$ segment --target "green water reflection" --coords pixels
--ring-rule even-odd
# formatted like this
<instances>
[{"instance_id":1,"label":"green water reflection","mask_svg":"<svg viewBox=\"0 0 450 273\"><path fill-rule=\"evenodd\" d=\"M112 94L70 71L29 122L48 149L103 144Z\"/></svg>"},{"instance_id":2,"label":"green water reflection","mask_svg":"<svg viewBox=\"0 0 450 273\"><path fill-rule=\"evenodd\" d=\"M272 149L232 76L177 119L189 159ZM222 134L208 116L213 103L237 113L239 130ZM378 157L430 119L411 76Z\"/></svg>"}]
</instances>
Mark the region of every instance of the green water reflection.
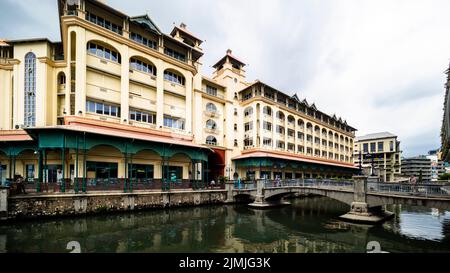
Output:
<instances>
[{"instance_id":1,"label":"green water reflection","mask_svg":"<svg viewBox=\"0 0 450 273\"><path fill-rule=\"evenodd\" d=\"M249 209L244 205L222 206L211 206L142 212L127 214L92 216L81 218L50 220L34 222L22 222L0 226L0 252L70 252L65 248L69 241L79 241L82 252L296 252L300 253L323 252L366 252L366 246L369 241L378 241L384 251L395 252L450 252L450 212L442 212L418 207L392 206L387 209L396 212L396 217L380 226L369 226L349 224L340 221L336 218L348 211L348 206L333 200L321 197L293 199L291 206L264 211Z\"/></svg>"}]
</instances>

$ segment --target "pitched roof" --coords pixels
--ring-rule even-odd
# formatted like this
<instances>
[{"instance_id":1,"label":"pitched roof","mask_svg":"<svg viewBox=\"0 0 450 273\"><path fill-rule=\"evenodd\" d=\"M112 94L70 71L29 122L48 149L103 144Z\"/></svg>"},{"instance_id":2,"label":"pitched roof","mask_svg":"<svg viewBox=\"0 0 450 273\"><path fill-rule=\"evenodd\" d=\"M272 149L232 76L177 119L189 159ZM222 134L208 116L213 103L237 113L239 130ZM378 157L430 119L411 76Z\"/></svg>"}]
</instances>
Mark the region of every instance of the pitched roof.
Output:
<instances>
[{"instance_id":1,"label":"pitched roof","mask_svg":"<svg viewBox=\"0 0 450 273\"><path fill-rule=\"evenodd\" d=\"M225 56L220 59L214 66L213 64L213 68L215 68L219 67L222 62L228 57L233 60L244 66L246 65L245 63L241 61L236 57L233 54L232 56L232 51L229 49L228 49Z\"/></svg>"},{"instance_id":2,"label":"pitched roof","mask_svg":"<svg viewBox=\"0 0 450 273\"><path fill-rule=\"evenodd\" d=\"M185 26L185 24L183 22L180 26L180 27L176 26L173 29L170 34L172 36L174 36L177 30L185 34L191 38L198 41L199 45L203 42L202 40L190 32L184 27L181 27L181 26Z\"/></svg>"},{"instance_id":3,"label":"pitched roof","mask_svg":"<svg viewBox=\"0 0 450 273\"><path fill-rule=\"evenodd\" d=\"M374 133L356 137L355 140L358 141L374 139L388 138L393 137L397 137L397 136L389 132L380 132L378 133Z\"/></svg>"},{"instance_id":4,"label":"pitched roof","mask_svg":"<svg viewBox=\"0 0 450 273\"><path fill-rule=\"evenodd\" d=\"M161 32L160 30L150 17L146 14L146 15L132 17L131 16L130 21L137 23L150 30L157 33L157 34L161 34Z\"/></svg>"}]
</instances>

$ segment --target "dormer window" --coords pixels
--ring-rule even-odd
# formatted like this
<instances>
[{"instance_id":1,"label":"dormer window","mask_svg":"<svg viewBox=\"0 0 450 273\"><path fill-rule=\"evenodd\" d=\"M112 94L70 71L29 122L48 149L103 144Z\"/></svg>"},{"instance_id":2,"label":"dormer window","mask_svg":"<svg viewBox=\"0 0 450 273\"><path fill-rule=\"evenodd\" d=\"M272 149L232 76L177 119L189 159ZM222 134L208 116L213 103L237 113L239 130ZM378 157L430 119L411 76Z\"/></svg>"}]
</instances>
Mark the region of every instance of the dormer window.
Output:
<instances>
[{"instance_id":1,"label":"dormer window","mask_svg":"<svg viewBox=\"0 0 450 273\"><path fill-rule=\"evenodd\" d=\"M130 39L136 42L146 46L153 49L157 49L157 42L151 40L146 38L139 34L131 32L130 35Z\"/></svg>"},{"instance_id":2,"label":"dormer window","mask_svg":"<svg viewBox=\"0 0 450 273\"><path fill-rule=\"evenodd\" d=\"M86 12L86 20L91 22L102 27L119 34L122 35L122 26L120 26L109 21L101 17L96 15L89 12Z\"/></svg>"}]
</instances>

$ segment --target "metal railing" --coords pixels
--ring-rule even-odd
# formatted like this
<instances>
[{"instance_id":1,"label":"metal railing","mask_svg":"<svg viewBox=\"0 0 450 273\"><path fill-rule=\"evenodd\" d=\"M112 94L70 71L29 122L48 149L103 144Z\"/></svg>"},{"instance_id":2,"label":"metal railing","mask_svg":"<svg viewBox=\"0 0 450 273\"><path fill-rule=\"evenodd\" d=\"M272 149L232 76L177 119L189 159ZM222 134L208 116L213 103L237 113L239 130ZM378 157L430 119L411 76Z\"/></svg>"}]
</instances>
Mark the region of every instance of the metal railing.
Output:
<instances>
[{"instance_id":1,"label":"metal railing","mask_svg":"<svg viewBox=\"0 0 450 273\"><path fill-rule=\"evenodd\" d=\"M445 197L450 198L450 183L417 184L405 183L393 183L371 182L367 182L367 192L373 192L393 194L397 195L401 195L429 197Z\"/></svg>"}]
</instances>

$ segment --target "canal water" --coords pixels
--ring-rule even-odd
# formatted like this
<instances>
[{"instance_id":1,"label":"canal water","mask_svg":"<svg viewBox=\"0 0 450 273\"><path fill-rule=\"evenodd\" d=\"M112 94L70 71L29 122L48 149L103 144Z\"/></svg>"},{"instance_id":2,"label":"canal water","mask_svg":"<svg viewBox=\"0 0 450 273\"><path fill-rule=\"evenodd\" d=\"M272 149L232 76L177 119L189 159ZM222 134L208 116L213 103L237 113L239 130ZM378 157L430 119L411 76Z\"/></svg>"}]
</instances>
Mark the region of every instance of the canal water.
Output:
<instances>
[{"instance_id":1,"label":"canal water","mask_svg":"<svg viewBox=\"0 0 450 273\"><path fill-rule=\"evenodd\" d=\"M338 220L338 216L347 213L349 206L321 196L291 199L291 206L267 210L253 210L244 205L208 206L172 209L120 214L12 223L0 225L0 252L71 252L67 248L67 244L72 241L78 242L82 252L272 252L282 253L291 252L301 253L366 252L368 243L374 241L379 243L382 251L393 252L450 252L450 212L433 210L421 207L391 206L387 209L396 213L395 218L381 225L373 226L350 224Z\"/></svg>"}]
</instances>

